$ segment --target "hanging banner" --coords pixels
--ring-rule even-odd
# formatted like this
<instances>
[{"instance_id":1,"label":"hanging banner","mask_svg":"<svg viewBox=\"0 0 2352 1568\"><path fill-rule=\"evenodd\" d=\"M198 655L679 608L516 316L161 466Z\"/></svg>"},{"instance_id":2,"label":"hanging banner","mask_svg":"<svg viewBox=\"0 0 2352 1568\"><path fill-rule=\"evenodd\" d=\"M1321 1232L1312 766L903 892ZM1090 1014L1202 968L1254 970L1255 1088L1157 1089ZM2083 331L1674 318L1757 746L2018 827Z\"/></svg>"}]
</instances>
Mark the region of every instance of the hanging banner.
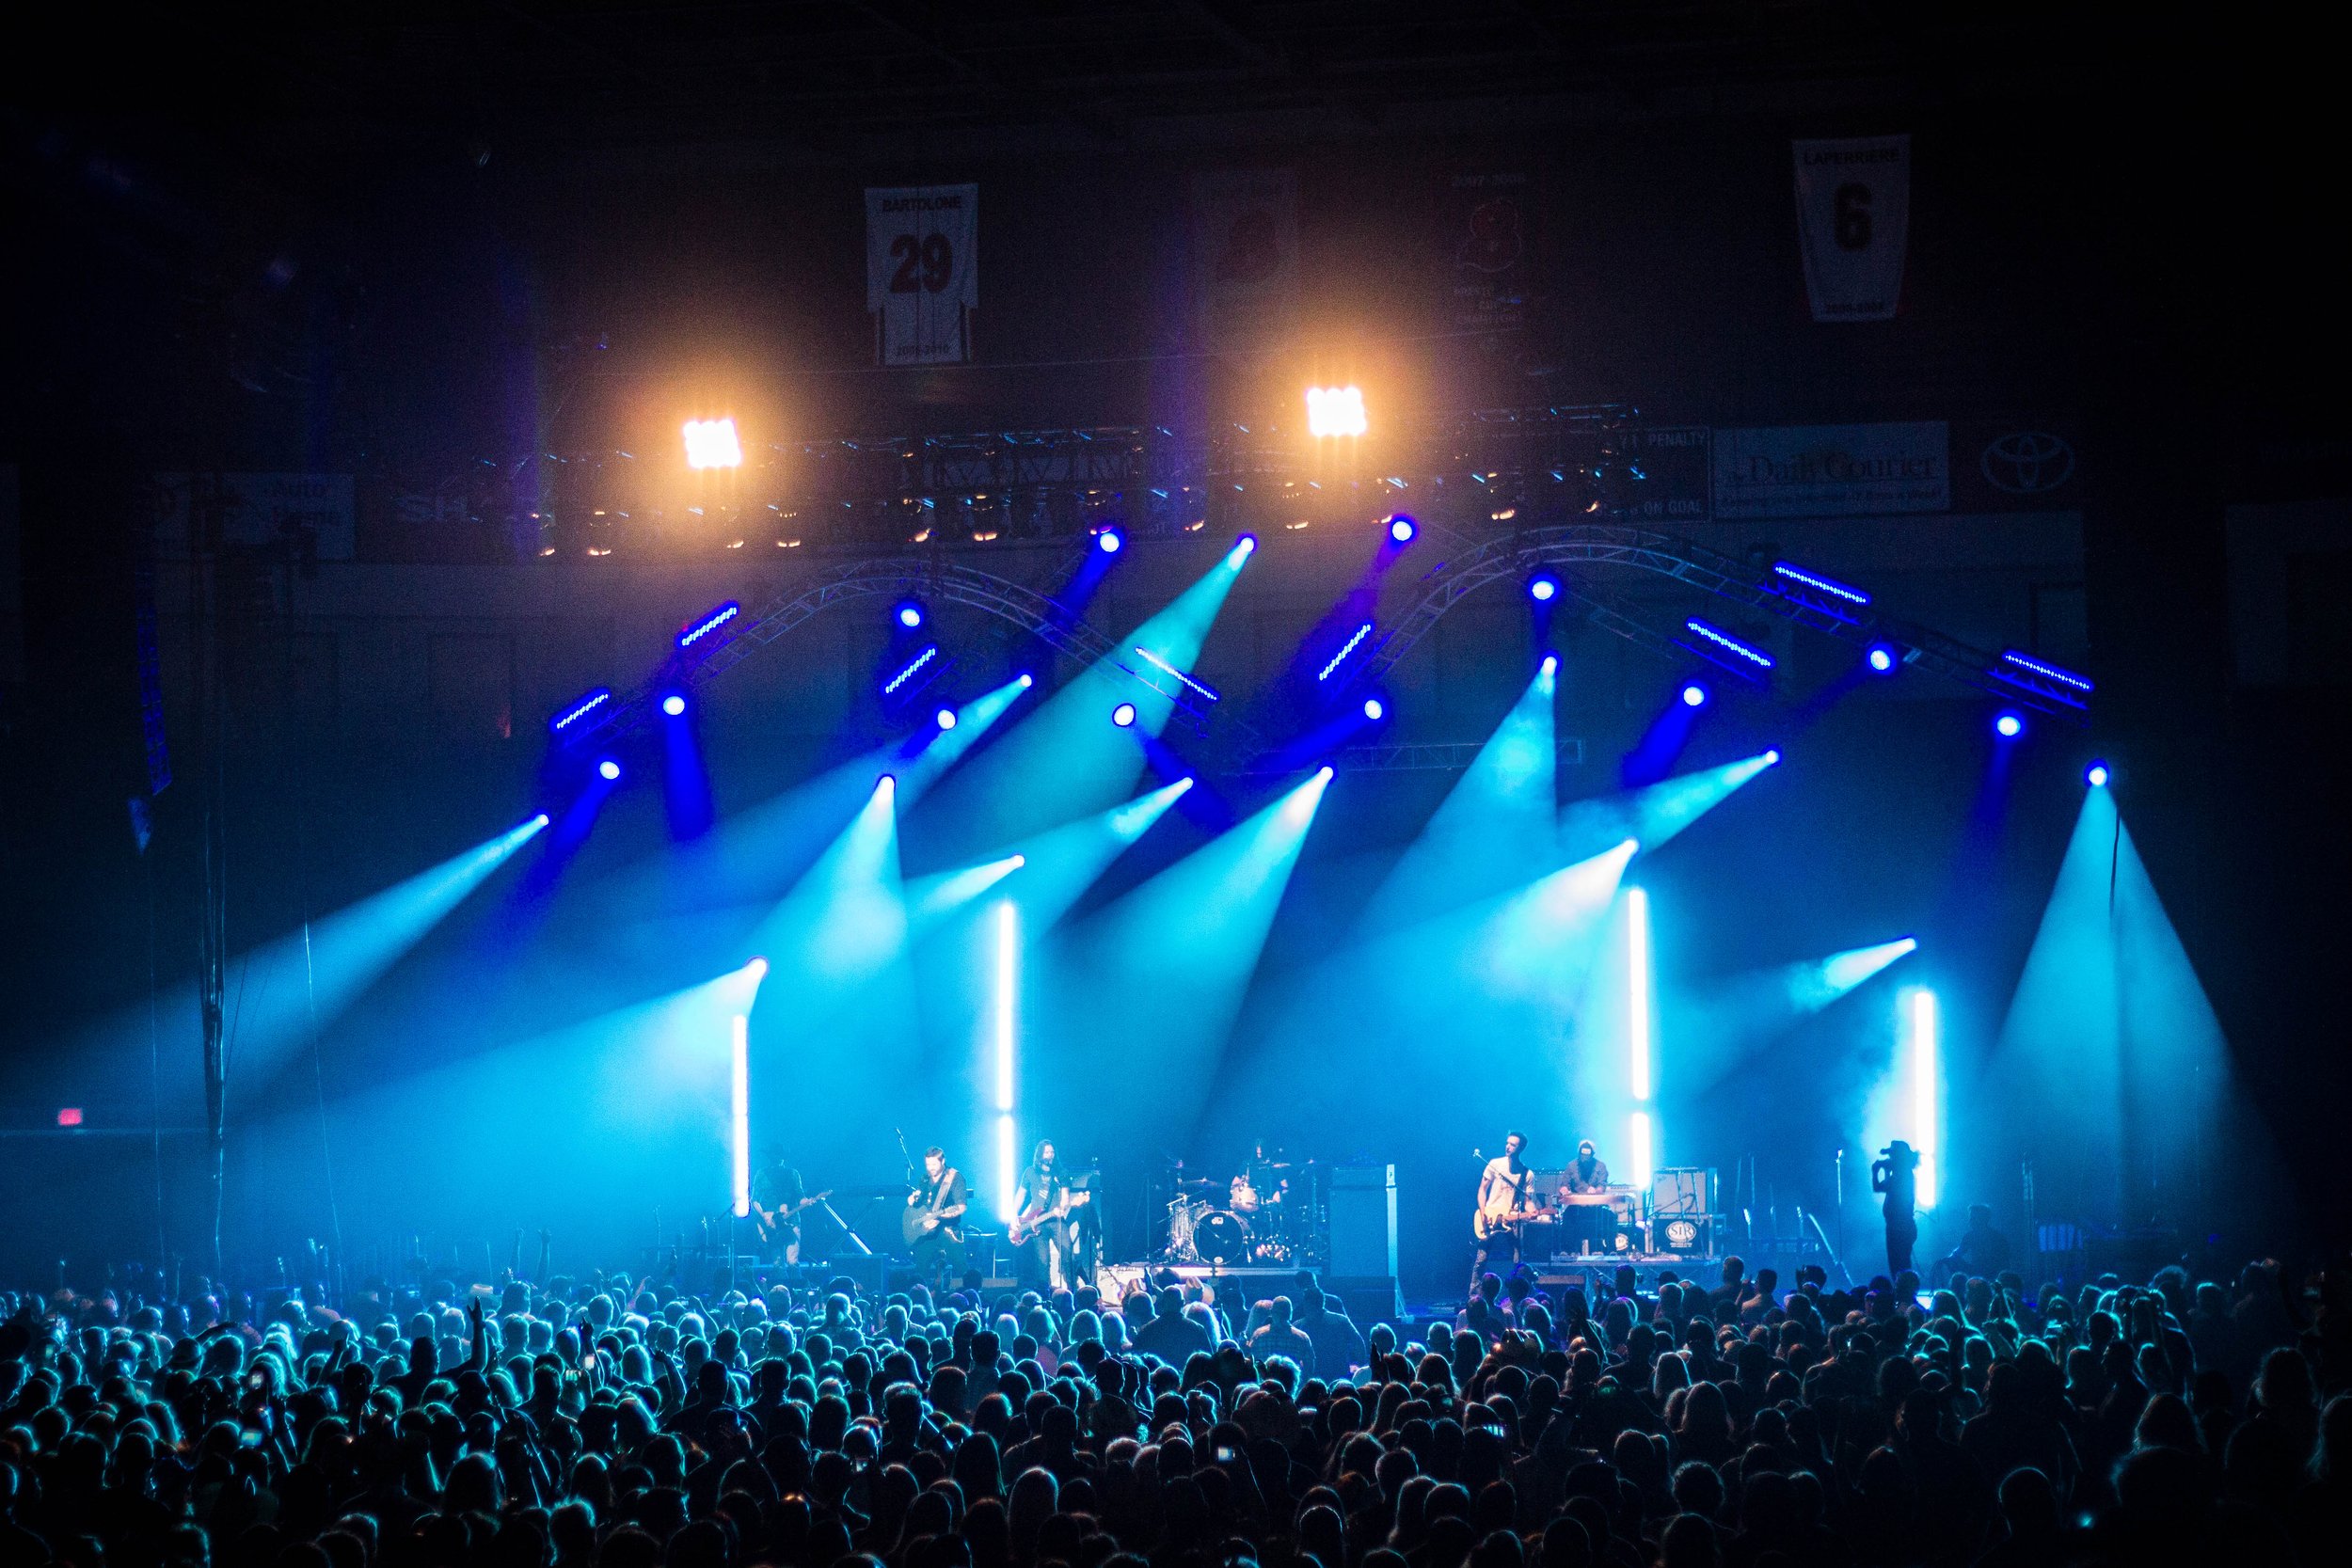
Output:
<instances>
[{"instance_id":1,"label":"hanging banner","mask_svg":"<svg viewBox=\"0 0 2352 1568\"><path fill-rule=\"evenodd\" d=\"M1952 502L1948 427L1943 420L1713 431L1712 511L1717 519L1855 515L1947 511Z\"/></svg>"},{"instance_id":2,"label":"hanging banner","mask_svg":"<svg viewBox=\"0 0 2352 1568\"><path fill-rule=\"evenodd\" d=\"M1465 172L1449 176L1443 192L1438 254L1448 299L1446 322L1453 330L1499 334L1525 325L1530 280L1534 275L1531 188L1528 176L1518 172Z\"/></svg>"},{"instance_id":3,"label":"hanging banner","mask_svg":"<svg viewBox=\"0 0 2352 1568\"><path fill-rule=\"evenodd\" d=\"M1644 426L1619 433L1614 438L1627 482L1618 483L1613 514L1623 518L1660 522L1703 521L1709 515L1709 430L1703 426Z\"/></svg>"},{"instance_id":4,"label":"hanging banner","mask_svg":"<svg viewBox=\"0 0 2352 1568\"><path fill-rule=\"evenodd\" d=\"M356 558L356 515L354 477L347 474L243 472L195 474L174 472L156 474L155 514L157 548L167 556L186 556L199 513L217 521L219 542L245 546L284 546L296 560L346 561Z\"/></svg>"},{"instance_id":5,"label":"hanging banner","mask_svg":"<svg viewBox=\"0 0 2352 1568\"><path fill-rule=\"evenodd\" d=\"M868 309L876 320L878 362L885 366L962 363L970 360L970 314L977 307L977 183L930 187L867 188L866 263Z\"/></svg>"},{"instance_id":6,"label":"hanging banner","mask_svg":"<svg viewBox=\"0 0 2352 1568\"><path fill-rule=\"evenodd\" d=\"M1883 320L1895 316L1901 293L1907 240L1909 186L1909 135L1793 142L1796 196L1805 279L1813 318L1820 322Z\"/></svg>"},{"instance_id":7,"label":"hanging banner","mask_svg":"<svg viewBox=\"0 0 2352 1568\"><path fill-rule=\"evenodd\" d=\"M1298 287L1295 171L1282 170L1202 171L1193 178L1195 296L1201 341L1212 350L1258 346L1287 332L1295 320Z\"/></svg>"}]
</instances>

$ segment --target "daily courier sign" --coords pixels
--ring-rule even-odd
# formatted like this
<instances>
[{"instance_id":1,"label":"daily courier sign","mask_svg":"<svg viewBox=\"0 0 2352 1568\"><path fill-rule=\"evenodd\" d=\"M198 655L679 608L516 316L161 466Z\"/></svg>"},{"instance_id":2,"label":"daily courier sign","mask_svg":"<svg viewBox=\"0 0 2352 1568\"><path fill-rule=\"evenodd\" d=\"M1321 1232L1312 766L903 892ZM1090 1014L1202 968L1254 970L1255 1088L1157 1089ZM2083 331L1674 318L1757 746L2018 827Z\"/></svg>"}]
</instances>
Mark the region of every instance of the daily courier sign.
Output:
<instances>
[{"instance_id":1,"label":"daily courier sign","mask_svg":"<svg viewBox=\"0 0 2352 1568\"><path fill-rule=\"evenodd\" d=\"M1947 511L1952 502L1948 427L1944 421L1715 430L1712 446L1712 512L1717 519L1832 516Z\"/></svg>"},{"instance_id":2,"label":"daily courier sign","mask_svg":"<svg viewBox=\"0 0 2352 1568\"><path fill-rule=\"evenodd\" d=\"M1794 142L1795 184L1805 279L1813 318L1821 322L1884 320L1896 315L1902 285L1908 228L1909 135Z\"/></svg>"},{"instance_id":3,"label":"daily courier sign","mask_svg":"<svg viewBox=\"0 0 2352 1568\"><path fill-rule=\"evenodd\" d=\"M970 312L977 308L977 183L936 187L868 188L866 258L868 309L876 318L879 363L887 366L960 363L970 359Z\"/></svg>"}]
</instances>

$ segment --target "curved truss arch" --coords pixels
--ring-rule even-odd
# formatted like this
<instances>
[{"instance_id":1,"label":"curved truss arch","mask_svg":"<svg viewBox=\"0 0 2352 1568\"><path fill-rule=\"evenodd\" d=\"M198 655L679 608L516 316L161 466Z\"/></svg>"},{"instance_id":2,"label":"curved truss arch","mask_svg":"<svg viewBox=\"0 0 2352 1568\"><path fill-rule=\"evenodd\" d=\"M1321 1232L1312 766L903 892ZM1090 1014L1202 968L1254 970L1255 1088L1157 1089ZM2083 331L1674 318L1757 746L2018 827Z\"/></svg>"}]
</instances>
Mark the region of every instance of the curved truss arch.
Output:
<instances>
[{"instance_id":1,"label":"curved truss arch","mask_svg":"<svg viewBox=\"0 0 2352 1568\"><path fill-rule=\"evenodd\" d=\"M1501 578L1521 581L1540 566L1560 570L1565 594L1603 627L1669 657L1697 658L1750 681L1757 672L1681 628L1655 626L1644 611L1593 580L1592 568L1645 571L1851 642L1897 644L1907 663L1987 693L2048 713L2085 717L2084 694L1929 627L1876 613L1678 537L1612 525L1561 523L1492 538L1431 568L1420 580L1418 597L1347 682L1348 687L1377 685L1460 600ZM612 705L596 723L565 738L565 748L610 742L649 727L660 690L712 678L834 605L870 597L914 595L984 611L1037 638L1057 653L1089 665L1118 654L1116 642L1044 592L944 555L864 558L831 564L731 625L724 640L691 663L674 663ZM1205 731L1209 721L1185 689L1152 666L1120 662L1121 670L1173 701L1195 726ZM1220 722L1246 748L1258 738L1237 712Z\"/></svg>"},{"instance_id":2,"label":"curved truss arch","mask_svg":"<svg viewBox=\"0 0 2352 1568\"><path fill-rule=\"evenodd\" d=\"M1758 679L1756 670L1680 628L1659 630L1577 568L1615 567L1649 572L1842 640L1867 644L1884 641L1900 648L1906 662L1986 692L2050 713L2084 715L2084 694L1924 626L1876 613L1773 573L1758 574L1746 564L1693 542L1638 529L1607 525L1567 524L1535 528L1490 540L1433 568L1421 579L1422 594L1356 673L1355 682L1377 683L1460 599L1501 578L1522 581L1540 566L1562 569L1564 591L1606 628L1670 657L1696 657L1749 681Z\"/></svg>"},{"instance_id":3,"label":"curved truss arch","mask_svg":"<svg viewBox=\"0 0 2352 1568\"><path fill-rule=\"evenodd\" d=\"M834 563L727 626L723 641L691 662L674 660L650 680L611 704L597 721L564 738L565 750L609 743L649 728L661 691L708 680L835 605L866 598L920 596L928 602L953 604L984 611L1039 639L1056 653L1089 666L1117 654L1117 645L1077 613L1031 587L943 556L898 555ZM1150 665L1121 660L1118 666L1143 685L1171 699L1197 727L1208 721L1183 687Z\"/></svg>"}]
</instances>

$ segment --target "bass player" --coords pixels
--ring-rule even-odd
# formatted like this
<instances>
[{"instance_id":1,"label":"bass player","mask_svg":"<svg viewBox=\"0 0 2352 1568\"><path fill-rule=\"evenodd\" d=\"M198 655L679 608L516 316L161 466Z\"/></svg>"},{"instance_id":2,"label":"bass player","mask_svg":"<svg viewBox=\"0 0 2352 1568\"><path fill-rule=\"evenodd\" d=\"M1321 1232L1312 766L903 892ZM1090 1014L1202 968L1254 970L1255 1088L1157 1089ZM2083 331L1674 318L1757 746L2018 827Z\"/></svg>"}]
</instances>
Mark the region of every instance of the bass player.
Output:
<instances>
[{"instance_id":1,"label":"bass player","mask_svg":"<svg viewBox=\"0 0 2352 1568\"><path fill-rule=\"evenodd\" d=\"M1050 1140L1041 1140L1018 1180L1018 1211L1008 1228L1007 1241L1014 1251L1017 1288L1046 1293L1064 1282L1070 1252L1069 1216L1074 1205L1073 1195L1057 1165L1056 1148Z\"/></svg>"}]
</instances>

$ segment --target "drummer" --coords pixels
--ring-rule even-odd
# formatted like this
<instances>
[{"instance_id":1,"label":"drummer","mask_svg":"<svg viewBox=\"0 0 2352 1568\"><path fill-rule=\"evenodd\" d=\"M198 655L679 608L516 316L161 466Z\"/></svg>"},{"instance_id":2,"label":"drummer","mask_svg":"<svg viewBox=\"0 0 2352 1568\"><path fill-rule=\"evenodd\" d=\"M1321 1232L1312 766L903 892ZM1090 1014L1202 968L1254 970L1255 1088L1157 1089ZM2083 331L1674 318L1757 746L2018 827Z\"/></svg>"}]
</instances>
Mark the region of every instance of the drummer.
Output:
<instances>
[{"instance_id":1,"label":"drummer","mask_svg":"<svg viewBox=\"0 0 2352 1568\"><path fill-rule=\"evenodd\" d=\"M1233 1211L1246 1216L1284 1204L1288 1191L1288 1165L1280 1158L1280 1149L1263 1137L1253 1145L1250 1155L1231 1181L1231 1205Z\"/></svg>"}]
</instances>

